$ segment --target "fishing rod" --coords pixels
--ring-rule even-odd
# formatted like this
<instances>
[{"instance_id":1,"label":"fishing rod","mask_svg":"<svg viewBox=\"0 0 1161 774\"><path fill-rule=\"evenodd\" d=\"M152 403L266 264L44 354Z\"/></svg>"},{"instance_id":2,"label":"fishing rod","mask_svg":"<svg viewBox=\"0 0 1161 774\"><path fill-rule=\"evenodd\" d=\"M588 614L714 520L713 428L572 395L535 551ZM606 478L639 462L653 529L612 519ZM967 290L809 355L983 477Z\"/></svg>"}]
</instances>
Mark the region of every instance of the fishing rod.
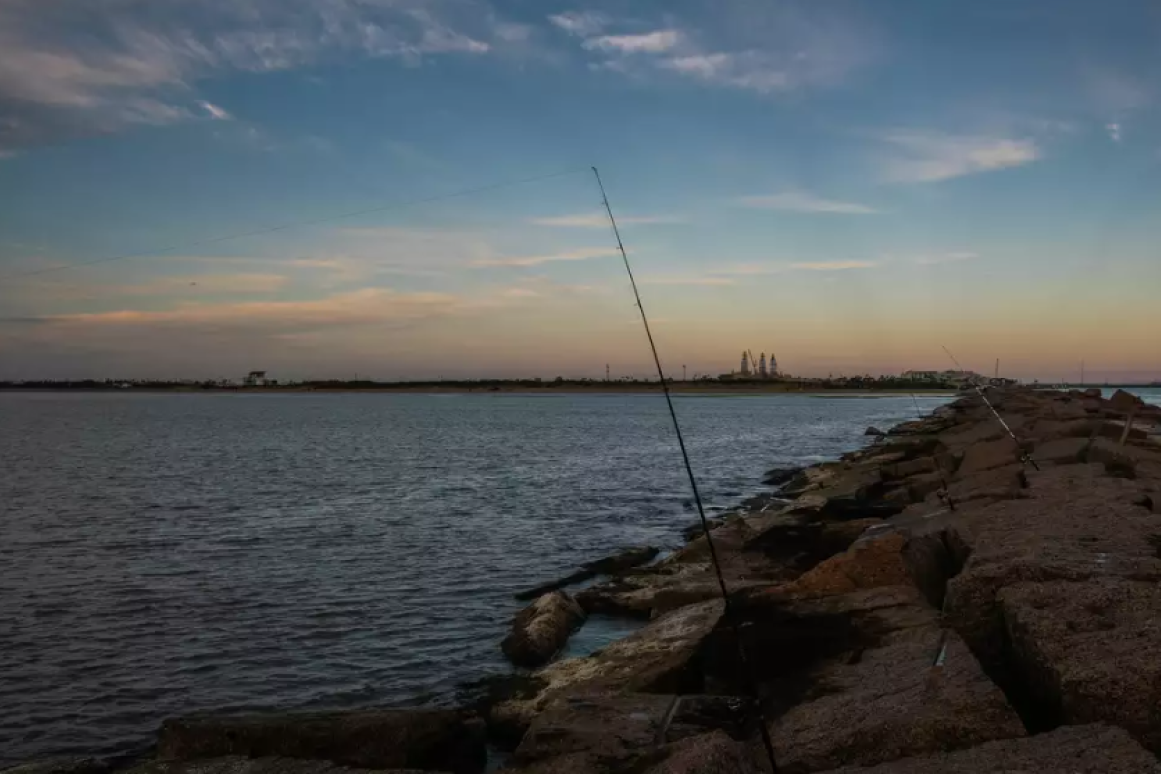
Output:
<instances>
[{"instance_id":1,"label":"fishing rod","mask_svg":"<svg viewBox=\"0 0 1161 774\"><path fill-rule=\"evenodd\" d=\"M1019 439L1016 435L975 382L970 383L985 405L991 412L1002 427L1017 445L1020 452L1020 461L1024 464L1029 464L1039 472L1039 467L1035 461L1023 448ZM958 361L946 346L942 346L944 352L948 355L959 370L964 373L964 370Z\"/></svg>"},{"instance_id":2,"label":"fishing rod","mask_svg":"<svg viewBox=\"0 0 1161 774\"><path fill-rule=\"evenodd\" d=\"M738 620L729 596L728 589L720 564L714 540L712 536L672 398L634 275L629 262L610 203L597 167L592 168L631 286L644 327L661 386L676 435L711 560L724 603L724 616L733 634L744 679L750 698L757 710L758 724L763 745L773 773L777 774L778 770L772 741L764 719L752 668L743 645Z\"/></svg>"}]
</instances>

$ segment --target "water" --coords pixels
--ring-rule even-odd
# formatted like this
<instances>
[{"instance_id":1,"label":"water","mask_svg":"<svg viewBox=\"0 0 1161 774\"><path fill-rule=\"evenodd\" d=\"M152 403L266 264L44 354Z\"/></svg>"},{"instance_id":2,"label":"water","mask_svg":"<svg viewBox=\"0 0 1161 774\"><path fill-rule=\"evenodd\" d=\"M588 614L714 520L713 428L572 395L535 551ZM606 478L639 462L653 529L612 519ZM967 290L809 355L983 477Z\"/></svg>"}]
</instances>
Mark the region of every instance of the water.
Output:
<instances>
[{"instance_id":1,"label":"water","mask_svg":"<svg viewBox=\"0 0 1161 774\"><path fill-rule=\"evenodd\" d=\"M656 396L385 395L63 394L0 394L0 764L50 754L103 754L145 747L164 718L203 709L344 708L448 701L461 682L508 669L497 647L517 606L510 595L622 547L644 544L673 547L694 516L664 403ZM774 466L815 462L860 446L869 423L885 428L916 413L911 397L826 399L801 396L680 397L677 402L707 504L723 508L758 490L761 473ZM626 624L596 622L577 635L570 652L582 652L626 631ZM925 412L944 399L918 398Z\"/></svg>"}]
</instances>

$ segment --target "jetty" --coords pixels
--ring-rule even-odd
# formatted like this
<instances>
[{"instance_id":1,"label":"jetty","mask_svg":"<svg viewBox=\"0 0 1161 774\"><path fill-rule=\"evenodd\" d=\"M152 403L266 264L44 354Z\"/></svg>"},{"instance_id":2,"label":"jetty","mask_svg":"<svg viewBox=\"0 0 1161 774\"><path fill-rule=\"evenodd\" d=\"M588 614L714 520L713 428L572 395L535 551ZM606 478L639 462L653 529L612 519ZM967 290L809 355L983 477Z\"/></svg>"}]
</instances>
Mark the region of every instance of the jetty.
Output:
<instances>
[{"instance_id":1,"label":"jetty","mask_svg":"<svg viewBox=\"0 0 1161 774\"><path fill-rule=\"evenodd\" d=\"M771 471L769 493L713 520L711 531L735 620L729 622L711 561L708 536L693 529L685 546L649 564L627 561L581 569L603 577L579 592L551 582L515 619L505 650L520 662L545 665L492 680L473 701L455 709L193 717L165 722L154 755L134 762L67 761L29 764L27 774L341 774L358 771L483 772L489 745L508 751L500 770L512 774L754 774L771 771L758 731L766 727L781 774L963 774L1000 771L1161 774L1161 411L1124 392L1104 399L1099 390L1051 391L1009 387L964 395L927 416L867 437L867 445L836 460L796 471ZM639 618L643 628L587 657L552 659L585 616L614 615Z\"/></svg>"}]
</instances>

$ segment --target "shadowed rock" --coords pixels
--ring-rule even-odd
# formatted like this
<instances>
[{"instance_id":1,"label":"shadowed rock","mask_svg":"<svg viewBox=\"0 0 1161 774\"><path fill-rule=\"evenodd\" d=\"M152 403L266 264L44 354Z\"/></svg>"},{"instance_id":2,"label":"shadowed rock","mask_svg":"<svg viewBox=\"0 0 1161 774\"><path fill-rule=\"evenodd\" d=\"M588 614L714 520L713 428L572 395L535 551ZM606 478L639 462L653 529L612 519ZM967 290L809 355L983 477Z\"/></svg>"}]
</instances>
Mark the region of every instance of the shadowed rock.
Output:
<instances>
[{"instance_id":1,"label":"shadowed rock","mask_svg":"<svg viewBox=\"0 0 1161 774\"><path fill-rule=\"evenodd\" d=\"M990 742L968 749L950 753L904 759L868 768L842 768L827 774L993 774L1161 774L1161 764L1131 738L1124 730L1104 725L1095 725L1071 726L1033 737Z\"/></svg>"},{"instance_id":2,"label":"shadowed rock","mask_svg":"<svg viewBox=\"0 0 1161 774\"><path fill-rule=\"evenodd\" d=\"M1000 591L999 599L1015 666L1021 670L1042 711L1065 723L1109 722L1129 730L1141 743L1155 751L1161 750L1161 719L1157 711L1157 686L1161 684L1161 663L1156 656L1161 649L1161 592L1155 582L1140 582L1109 578L1094 578L1086 582L1023 583Z\"/></svg>"},{"instance_id":3,"label":"shadowed rock","mask_svg":"<svg viewBox=\"0 0 1161 774\"><path fill-rule=\"evenodd\" d=\"M285 758L248 758L235 756L189 761L160 760L147 762L134 767L122 774L371 774L371 770L338 766L326 761ZM410 769L375 770L373 774L432 774L432 770Z\"/></svg>"},{"instance_id":4,"label":"shadowed rock","mask_svg":"<svg viewBox=\"0 0 1161 774\"><path fill-rule=\"evenodd\" d=\"M509 634L501 643L502 652L514 664L525 667L536 667L548 662L566 644L571 633L581 626L585 619L585 612L575 600L563 591L555 591L540 597L516 615Z\"/></svg>"},{"instance_id":5,"label":"shadowed rock","mask_svg":"<svg viewBox=\"0 0 1161 774\"><path fill-rule=\"evenodd\" d=\"M296 758L329 761L341 766L372 769L418 769L468 774L482 771L486 761L484 723L473 713L450 710L372 710L351 712L287 713L194 716L165 721L161 729L157 754L162 758L185 760L228 756Z\"/></svg>"}]
</instances>

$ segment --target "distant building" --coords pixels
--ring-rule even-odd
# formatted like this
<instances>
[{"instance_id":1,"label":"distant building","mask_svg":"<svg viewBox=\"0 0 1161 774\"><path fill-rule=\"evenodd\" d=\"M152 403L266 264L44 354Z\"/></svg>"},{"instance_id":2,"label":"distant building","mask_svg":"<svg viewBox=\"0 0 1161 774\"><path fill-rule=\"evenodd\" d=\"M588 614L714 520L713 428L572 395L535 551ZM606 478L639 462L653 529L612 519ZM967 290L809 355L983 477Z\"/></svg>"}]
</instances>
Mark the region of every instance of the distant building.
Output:
<instances>
[{"instance_id":1,"label":"distant building","mask_svg":"<svg viewBox=\"0 0 1161 774\"><path fill-rule=\"evenodd\" d=\"M743 377L746 377L750 376L750 366L748 353L744 351L742 354L740 372Z\"/></svg>"},{"instance_id":2,"label":"distant building","mask_svg":"<svg viewBox=\"0 0 1161 774\"><path fill-rule=\"evenodd\" d=\"M922 381L960 383L972 382L982 379L980 375L972 371L956 370L933 371L921 370L909 370L902 373L902 378L917 381Z\"/></svg>"},{"instance_id":3,"label":"distant building","mask_svg":"<svg viewBox=\"0 0 1161 774\"><path fill-rule=\"evenodd\" d=\"M779 370L776 357L772 350L769 362L769 376L772 378L779 376Z\"/></svg>"},{"instance_id":4,"label":"distant building","mask_svg":"<svg viewBox=\"0 0 1161 774\"><path fill-rule=\"evenodd\" d=\"M243 381L243 385L247 387L260 387L265 386L269 383L267 379L265 371L251 371L245 378Z\"/></svg>"},{"instance_id":5,"label":"distant building","mask_svg":"<svg viewBox=\"0 0 1161 774\"><path fill-rule=\"evenodd\" d=\"M758 374L760 378L767 378L768 374L767 369L767 365L766 356L764 352L760 355Z\"/></svg>"}]
</instances>

